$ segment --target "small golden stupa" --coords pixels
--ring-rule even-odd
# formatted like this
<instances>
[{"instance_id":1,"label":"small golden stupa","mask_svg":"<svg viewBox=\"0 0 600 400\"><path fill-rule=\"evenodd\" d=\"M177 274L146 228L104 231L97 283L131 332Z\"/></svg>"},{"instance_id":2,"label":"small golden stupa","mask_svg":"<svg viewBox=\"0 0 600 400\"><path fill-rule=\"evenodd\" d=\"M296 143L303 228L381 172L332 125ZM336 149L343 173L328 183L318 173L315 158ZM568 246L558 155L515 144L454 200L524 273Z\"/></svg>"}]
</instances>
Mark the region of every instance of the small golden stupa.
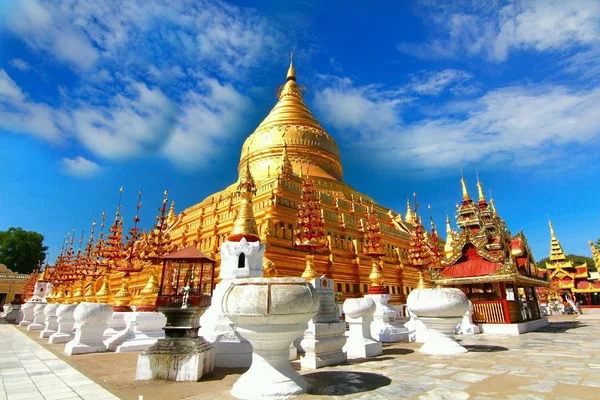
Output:
<instances>
[{"instance_id":1,"label":"small golden stupa","mask_svg":"<svg viewBox=\"0 0 600 400\"><path fill-rule=\"evenodd\" d=\"M313 265L319 275L326 275L336 281L335 290L345 297L358 297L368 293L373 261L364 246L368 215L371 211L381 221L382 249L381 263L384 280L382 284L392 296L392 302L403 302L409 291L418 285L418 272L407 259L413 222L410 215L403 221L401 215L376 203L372 198L358 192L343 182L343 169L338 145L316 119L303 101L301 86L297 85L294 66L291 60L286 80L279 93L279 99L269 114L243 144L238 168L240 179L251 175L257 188L251 202L259 236L265 247L265 270L271 275L301 277L306 265L306 252L293 246L293 237L302 184L301 169L309 170L321 203L325 235L328 246L317 251ZM239 195L237 189L243 182L238 181L175 216L174 210L170 210L169 233L174 244L180 248L194 244L201 251L218 261L220 247L235 227L234 221L241 219L239 201L248 202L247 196ZM141 276L139 282L146 282Z\"/></svg>"}]
</instances>

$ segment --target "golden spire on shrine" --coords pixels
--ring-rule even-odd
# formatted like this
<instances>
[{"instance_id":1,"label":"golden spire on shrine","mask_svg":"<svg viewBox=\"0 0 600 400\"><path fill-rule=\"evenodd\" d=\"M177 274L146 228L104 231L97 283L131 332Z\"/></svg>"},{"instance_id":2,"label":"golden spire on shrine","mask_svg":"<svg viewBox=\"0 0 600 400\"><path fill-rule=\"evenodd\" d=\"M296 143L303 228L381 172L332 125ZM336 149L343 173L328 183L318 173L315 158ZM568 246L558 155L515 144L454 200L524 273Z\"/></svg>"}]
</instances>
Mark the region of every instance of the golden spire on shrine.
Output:
<instances>
[{"instance_id":1,"label":"golden spire on shrine","mask_svg":"<svg viewBox=\"0 0 600 400\"><path fill-rule=\"evenodd\" d=\"M287 143L284 143L284 147L281 160L280 173L284 175L291 175L293 172L293 167L288 156L287 145Z\"/></svg>"},{"instance_id":2,"label":"golden spire on shrine","mask_svg":"<svg viewBox=\"0 0 600 400\"><path fill-rule=\"evenodd\" d=\"M367 216L365 238L365 254L372 257L372 268L368 278L371 283L371 285L368 291L369 294L386 294L387 290L384 286L384 279L383 269L381 266L381 257L385 255L385 250L381 242L382 235L380 227L380 223L379 219L374 211L374 205L372 202L370 209L367 209Z\"/></svg>"},{"instance_id":3,"label":"golden spire on shrine","mask_svg":"<svg viewBox=\"0 0 600 400\"><path fill-rule=\"evenodd\" d=\"M479 202L485 202L486 200L484 195L483 188L482 184L479 178L478 172L476 170L477 184L478 194L479 198Z\"/></svg>"},{"instance_id":4,"label":"golden spire on shrine","mask_svg":"<svg viewBox=\"0 0 600 400\"><path fill-rule=\"evenodd\" d=\"M461 180L462 192L463 200L470 200L470 197L467 189L466 182L463 175L462 170L461 171Z\"/></svg>"},{"instance_id":5,"label":"golden spire on shrine","mask_svg":"<svg viewBox=\"0 0 600 400\"><path fill-rule=\"evenodd\" d=\"M238 214L233 224L233 228L228 239L230 241L240 241L243 237L252 242L259 241L258 229L253 212L252 198L256 192L256 185L250 171L249 162L247 162L245 167L240 172L239 183L237 188L237 192L241 198Z\"/></svg>"},{"instance_id":6,"label":"golden spire on shrine","mask_svg":"<svg viewBox=\"0 0 600 400\"><path fill-rule=\"evenodd\" d=\"M296 79L296 73L293 64L293 53L290 53L290 63L287 74L287 80L291 80L295 81Z\"/></svg>"},{"instance_id":7,"label":"golden spire on shrine","mask_svg":"<svg viewBox=\"0 0 600 400\"><path fill-rule=\"evenodd\" d=\"M167 226L172 226L176 219L175 208L175 204L174 199L171 203L168 214L166 218Z\"/></svg>"},{"instance_id":8,"label":"golden spire on shrine","mask_svg":"<svg viewBox=\"0 0 600 400\"><path fill-rule=\"evenodd\" d=\"M280 161L284 150L288 153L294 172L298 172L301 165L311 165L313 176L341 181L343 174L339 148L336 142L323 128L313 115L304 102L302 96L302 89L296 82L297 77L293 61L291 59L286 76L286 81L279 91L279 99L267 116L250 136L246 140L243 145L238 168L240 172L249 161L252 174L257 183L267 178L281 168Z\"/></svg>"},{"instance_id":9,"label":"golden spire on shrine","mask_svg":"<svg viewBox=\"0 0 600 400\"><path fill-rule=\"evenodd\" d=\"M556 237L553 226L551 221L549 219L549 225L551 237L551 247L550 262L564 262L567 260L565 254L559 241Z\"/></svg>"},{"instance_id":10,"label":"golden spire on shrine","mask_svg":"<svg viewBox=\"0 0 600 400\"><path fill-rule=\"evenodd\" d=\"M431 265L431 256L424 237L425 230L422 224L422 222L417 212L418 208L418 204L416 200L416 193L414 194L415 200L415 208L414 212L415 218L415 228L411 233L410 245L408 255L411 264L418 269L419 279L417 288L420 289L426 288L423 277L423 270Z\"/></svg>"},{"instance_id":11,"label":"golden spire on shrine","mask_svg":"<svg viewBox=\"0 0 600 400\"><path fill-rule=\"evenodd\" d=\"M410 201L407 197L407 205L405 218L405 222L413 224L415 223L415 216L413 213L412 208L410 202Z\"/></svg>"},{"instance_id":12,"label":"golden spire on shrine","mask_svg":"<svg viewBox=\"0 0 600 400\"><path fill-rule=\"evenodd\" d=\"M496 217L497 215L497 213L495 205L495 201L493 198L491 188L489 192L490 198L490 204L493 216Z\"/></svg>"},{"instance_id":13,"label":"golden spire on shrine","mask_svg":"<svg viewBox=\"0 0 600 400\"><path fill-rule=\"evenodd\" d=\"M447 214L446 219L446 240L444 248L444 252L446 256L447 257L451 255L453 251L453 233L449 216Z\"/></svg>"}]
</instances>

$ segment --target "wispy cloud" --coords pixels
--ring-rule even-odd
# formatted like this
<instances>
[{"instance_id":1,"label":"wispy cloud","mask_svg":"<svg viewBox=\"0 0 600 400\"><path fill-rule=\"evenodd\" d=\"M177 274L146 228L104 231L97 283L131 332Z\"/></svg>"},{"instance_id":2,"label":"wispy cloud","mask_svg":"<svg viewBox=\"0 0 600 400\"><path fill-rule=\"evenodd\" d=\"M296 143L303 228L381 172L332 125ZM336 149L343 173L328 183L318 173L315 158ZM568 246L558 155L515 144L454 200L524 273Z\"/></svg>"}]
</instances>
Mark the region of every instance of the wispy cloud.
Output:
<instances>
[{"instance_id":1,"label":"wispy cloud","mask_svg":"<svg viewBox=\"0 0 600 400\"><path fill-rule=\"evenodd\" d=\"M63 168L63 172L70 175L82 178L88 178L93 176L97 174L100 170L100 166L94 162L87 159L81 156L77 156L77 157L73 159L67 158L63 158L60 163Z\"/></svg>"},{"instance_id":2,"label":"wispy cloud","mask_svg":"<svg viewBox=\"0 0 600 400\"><path fill-rule=\"evenodd\" d=\"M15 68L19 70L24 71L31 69L31 66L25 61L21 59L17 58L10 60L10 64Z\"/></svg>"},{"instance_id":3,"label":"wispy cloud","mask_svg":"<svg viewBox=\"0 0 600 400\"><path fill-rule=\"evenodd\" d=\"M596 105L600 99L600 88L583 91L575 91L558 85L518 86L491 90L472 101L450 103L436 118L425 118L409 123L402 123L402 107L398 107L395 96L391 96L384 91L373 92L373 87L362 88L349 85L323 89L317 93L315 101L320 113L328 123L339 130L353 133L342 137L354 138L345 145L368 152L376 158L406 169L406 159L415 167L427 166L433 168L472 163L482 160L520 163L524 159L531 160L534 164L543 162L548 151L559 152L569 143L583 143L600 138L600 121L596 115ZM351 104L338 104L338 99L353 99ZM354 116L351 123L344 119L344 115ZM346 113L341 113L340 108L347 109Z\"/></svg>"},{"instance_id":4,"label":"wispy cloud","mask_svg":"<svg viewBox=\"0 0 600 400\"><path fill-rule=\"evenodd\" d=\"M453 69L447 69L445 70L436 72L428 71L422 71L421 73L413 75L408 85L406 86L409 91L415 92L421 95L427 95L436 96L448 89L455 93L464 94L474 93L477 89L476 85L472 81L472 76L469 72Z\"/></svg>"},{"instance_id":5,"label":"wispy cloud","mask_svg":"<svg viewBox=\"0 0 600 400\"><path fill-rule=\"evenodd\" d=\"M107 159L162 155L177 165L188 168L198 165L198 159L210 159L234 135L241 132L241 117L245 116L251 101L245 93L249 85L245 80L251 70L262 68L272 60L286 40L275 22L249 9L232 6L222 2L187 0L169 2L137 0L126 0L122 2L98 2L94 0L58 1L25 0L12 7L0 19L3 28L22 39L32 51L46 55L52 61L67 66L80 78L74 87L61 86L58 90L69 95L60 97L61 107L33 100L23 94L16 83L6 75L3 82L5 93L0 110L10 117L0 123L0 127L16 132L33 134L53 141L68 135L81 143L95 155ZM33 123L28 117L34 114L39 118L44 114L48 123Z\"/></svg>"},{"instance_id":6,"label":"wispy cloud","mask_svg":"<svg viewBox=\"0 0 600 400\"><path fill-rule=\"evenodd\" d=\"M437 27L427 42L418 44L402 42L397 45L399 50L414 57L426 59L454 58L465 56L482 55L493 61L505 61L511 50L558 51L580 46L597 46L600 40L600 0L565 1L557 0L537 0L531 1L519 0L500 6L500 3L490 2L484 7L484 1L477 6L467 2L458 2L453 6L441 7L436 3L428 4L425 18Z\"/></svg>"},{"instance_id":7,"label":"wispy cloud","mask_svg":"<svg viewBox=\"0 0 600 400\"><path fill-rule=\"evenodd\" d=\"M51 142L58 142L64 139L63 131L69 127L70 123L68 115L65 111L55 108L43 103L33 101L29 97L8 74L5 70L0 69L0 129L4 129L10 131L18 133L30 134Z\"/></svg>"}]
</instances>

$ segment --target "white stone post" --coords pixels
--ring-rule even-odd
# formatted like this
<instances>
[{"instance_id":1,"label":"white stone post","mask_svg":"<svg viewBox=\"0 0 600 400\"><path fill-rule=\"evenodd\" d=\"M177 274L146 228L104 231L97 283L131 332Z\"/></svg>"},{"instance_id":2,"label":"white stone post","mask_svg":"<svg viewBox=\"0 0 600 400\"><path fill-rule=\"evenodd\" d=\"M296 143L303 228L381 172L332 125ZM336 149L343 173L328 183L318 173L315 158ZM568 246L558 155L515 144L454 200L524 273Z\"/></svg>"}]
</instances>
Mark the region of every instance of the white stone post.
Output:
<instances>
[{"instance_id":1,"label":"white stone post","mask_svg":"<svg viewBox=\"0 0 600 400\"><path fill-rule=\"evenodd\" d=\"M45 326L45 317L44 310L47 304L45 303L39 303L34 306L34 319L32 323L27 326L27 331L43 330Z\"/></svg>"},{"instance_id":2,"label":"white stone post","mask_svg":"<svg viewBox=\"0 0 600 400\"><path fill-rule=\"evenodd\" d=\"M35 304L31 303L24 303L21 307L22 318L20 322L19 321L19 326L26 326L30 325L33 321L34 317L34 310Z\"/></svg>"},{"instance_id":3,"label":"white stone post","mask_svg":"<svg viewBox=\"0 0 600 400\"><path fill-rule=\"evenodd\" d=\"M423 353L433 355L449 355L465 353L468 351L453 339L453 335L456 327L461 321L465 313L468 309L468 300L466 296L460 289L452 288L437 288L433 289L417 289L412 291L407 298L407 304L411 312L417 316L418 320L422 321L427 328L427 333L425 342L419 350Z\"/></svg>"},{"instance_id":4,"label":"white stone post","mask_svg":"<svg viewBox=\"0 0 600 400\"><path fill-rule=\"evenodd\" d=\"M371 334L374 339L380 342L384 342L388 343L393 342L406 342L410 341L409 330L399 321L398 310L394 307L388 304L388 303L391 298L391 294L368 294L363 297L373 299L376 306L376 308L371 325Z\"/></svg>"},{"instance_id":5,"label":"white stone post","mask_svg":"<svg viewBox=\"0 0 600 400\"><path fill-rule=\"evenodd\" d=\"M308 328L305 332L299 346L306 354L300 358L301 367L306 368L318 368L329 365L333 365L343 363L347 361L347 355L342 349L347 340L345 334L347 324L339 319L339 308L335 301L334 293L333 289L334 285L334 281L325 277L312 279L311 283L316 290L320 300L319 309L317 313L308 323Z\"/></svg>"},{"instance_id":6,"label":"white stone post","mask_svg":"<svg viewBox=\"0 0 600 400\"><path fill-rule=\"evenodd\" d=\"M472 335L480 333L480 329L478 325L474 324L473 319L473 305L471 301L469 301L469 308L464 314L461 323L456 327L455 334Z\"/></svg>"},{"instance_id":7,"label":"white stone post","mask_svg":"<svg viewBox=\"0 0 600 400\"><path fill-rule=\"evenodd\" d=\"M75 322L74 317L74 312L78 304L60 304L56 310L57 320L58 325L57 332L50 335L48 342L51 344L66 343L70 341L73 337L73 331Z\"/></svg>"},{"instance_id":8,"label":"white stone post","mask_svg":"<svg viewBox=\"0 0 600 400\"><path fill-rule=\"evenodd\" d=\"M17 304L15 305L10 305L12 306L11 310L7 313L6 320L9 323L13 324L17 324L20 322L20 318L22 318L21 308L22 306L21 304Z\"/></svg>"},{"instance_id":9,"label":"white stone post","mask_svg":"<svg viewBox=\"0 0 600 400\"><path fill-rule=\"evenodd\" d=\"M289 360L289 348L292 341L306 330L308 321L316 314L319 306L319 298L313 286L301 278L251 278L240 280L232 284L225 294L222 304L223 312L236 324L236 330L253 345L252 366L233 385L231 393L234 397L241 399L283 398L304 393L308 388L306 381L292 367Z\"/></svg>"},{"instance_id":10,"label":"white stone post","mask_svg":"<svg viewBox=\"0 0 600 400\"><path fill-rule=\"evenodd\" d=\"M348 339L343 349L347 354L349 358L363 358L376 356L382 354L382 344L372 338L370 329L376 307L372 299L366 298L352 298L344 300L343 310L346 317L346 321L349 325L349 330L346 334Z\"/></svg>"},{"instance_id":11,"label":"white stone post","mask_svg":"<svg viewBox=\"0 0 600 400\"><path fill-rule=\"evenodd\" d=\"M45 328L40 333L40 338L47 338L57 331L58 325L56 311L60 304L56 303L52 303L54 304L49 304L45 307L44 311L45 317Z\"/></svg>"},{"instance_id":12,"label":"white stone post","mask_svg":"<svg viewBox=\"0 0 600 400\"><path fill-rule=\"evenodd\" d=\"M235 331L233 322L223 314L221 306L224 294L233 283L242 278L263 277L262 265L264 253L264 244L257 242L248 242L244 237L238 242L225 241L221 246L220 282L216 286L212 296L211 306L201 317L199 335L203 337L214 346L216 367L231 368L248 368L252 362L252 346L248 340ZM238 261L241 254L245 255L243 268L238 268ZM287 357L293 357L292 353Z\"/></svg>"},{"instance_id":13,"label":"white stone post","mask_svg":"<svg viewBox=\"0 0 600 400\"><path fill-rule=\"evenodd\" d=\"M106 347L103 341L103 333L107 328L113 313L112 306L108 304L92 303L83 302L76 307L74 314L75 321L77 326L74 338L66 344L64 352L68 355L91 353L106 351Z\"/></svg>"},{"instance_id":14,"label":"white stone post","mask_svg":"<svg viewBox=\"0 0 600 400\"><path fill-rule=\"evenodd\" d=\"M108 350L119 353L123 352L142 351L147 349L156 343L159 339L163 339L165 336L164 328L166 324L166 318L162 312L132 312L125 316L126 327L108 339L104 340L104 344L106 345Z\"/></svg>"}]
</instances>

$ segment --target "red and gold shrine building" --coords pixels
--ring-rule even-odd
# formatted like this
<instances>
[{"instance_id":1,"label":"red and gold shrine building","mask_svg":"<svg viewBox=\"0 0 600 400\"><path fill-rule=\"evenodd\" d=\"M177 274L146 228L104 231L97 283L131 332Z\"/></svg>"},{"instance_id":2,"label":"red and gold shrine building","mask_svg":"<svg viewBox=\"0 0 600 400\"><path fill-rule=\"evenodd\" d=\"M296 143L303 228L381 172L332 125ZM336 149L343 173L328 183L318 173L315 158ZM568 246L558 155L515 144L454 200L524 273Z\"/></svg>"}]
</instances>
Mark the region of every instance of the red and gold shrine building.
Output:
<instances>
[{"instance_id":1,"label":"red and gold shrine building","mask_svg":"<svg viewBox=\"0 0 600 400\"><path fill-rule=\"evenodd\" d=\"M540 274L524 235L521 231L512 237L503 219L498 216L493 200L487 201L484 196L482 185L478 178L477 186L479 197L477 202L470 198L464 177L461 181L463 194L462 202L457 206L456 222L461 231L456 232L449 229L445 250L446 258L441 261L441 268L434 270L432 274L433 282L437 285L462 289L473 304L474 322L492 324L508 324L525 322L540 319L540 313L536 290L537 286L548 286L548 282L540 278Z\"/></svg>"},{"instance_id":2,"label":"red and gold shrine building","mask_svg":"<svg viewBox=\"0 0 600 400\"><path fill-rule=\"evenodd\" d=\"M276 269L278 275L300 277L306 266L306 252L293 246L293 235L302 188L301 173L308 173L314 184L321 202L324 231L329 246L322 251L318 251L313 264L319 274L324 274L336 281L336 290L344 297L360 297L368 292L372 260L364 251L366 221L371 205L381 224L382 241L385 254L381 257L385 279L384 285L395 303L404 302L407 294L418 285L418 272L407 259L413 222L410 212L403 219L401 215L377 203L370 197L357 191L343 181L343 168L338 145L315 118L304 102L293 65L290 63L286 81L280 91L279 99L268 115L243 144L238 171L248 164L257 188L253 201L253 210L261 240L265 245L265 271ZM237 215L239 199L236 195L237 182L181 212L169 232L174 243L180 248L194 244L199 250L218 261L220 245L227 239Z\"/></svg>"}]
</instances>

